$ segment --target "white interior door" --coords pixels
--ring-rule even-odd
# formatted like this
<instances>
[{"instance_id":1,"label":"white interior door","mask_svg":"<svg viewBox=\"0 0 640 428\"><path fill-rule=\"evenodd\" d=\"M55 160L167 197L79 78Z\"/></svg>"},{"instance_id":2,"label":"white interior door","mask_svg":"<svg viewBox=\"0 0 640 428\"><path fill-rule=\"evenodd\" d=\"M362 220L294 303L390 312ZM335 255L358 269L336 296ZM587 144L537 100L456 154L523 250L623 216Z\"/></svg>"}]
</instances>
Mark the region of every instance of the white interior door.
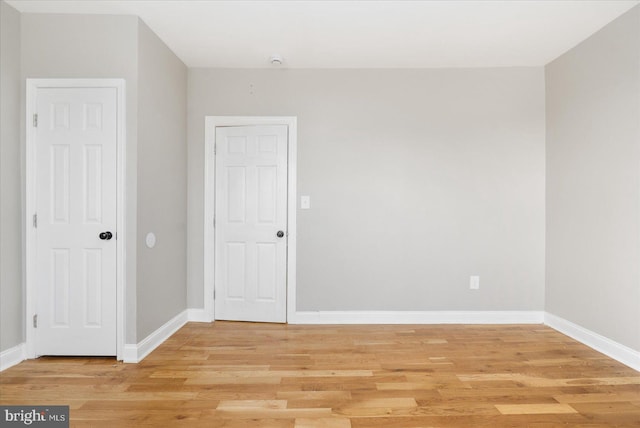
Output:
<instances>
[{"instance_id":1,"label":"white interior door","mask_svg":"<svg viewBox=\"0 0 640 428\"><path fill-rule=\"evenodd\" d=\"M116 340L116 229L117 95L116 88L38 88L37 93L37 127L35 131L37 175L36 180L37 201L36 254L37 308L36 351L37 355L116 355L117 345Z\"/></svg>"},{"instance_id":2,"label":"white interior door","mask_svg":"<svg viewBox=\"0 0 640 428\"><path fill-rule=\"evenodd\" d=\"M268 322L286 322L287 220L287 172L288 128L284 125L217 127L215 135L216 153L215 184L215 319Z\"/></svg>"}]
</instances>

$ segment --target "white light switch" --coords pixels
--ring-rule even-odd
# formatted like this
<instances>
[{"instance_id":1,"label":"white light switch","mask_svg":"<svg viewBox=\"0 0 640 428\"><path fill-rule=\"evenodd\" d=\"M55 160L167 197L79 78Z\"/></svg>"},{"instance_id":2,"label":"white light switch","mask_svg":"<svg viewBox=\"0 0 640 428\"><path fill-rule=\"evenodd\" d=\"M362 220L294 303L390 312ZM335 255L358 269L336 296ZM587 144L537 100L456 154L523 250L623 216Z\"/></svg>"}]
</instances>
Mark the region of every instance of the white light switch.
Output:
<instances>
[{"instance_id":1,"label":"white light switch","mask_svg":"<svg viewBox=\"0 0 640 428\"><path fill-rule=\"evenodd\" d=\"M301 209L310 209L310 196L301 196Z\"/></svg>"},{"instance_id":2,"label":"white light switch","mask_svg":"<svg viewBox=\"0 0 640 428\"><path fill-rule=\"evenodd\" d=\"M470 289L475 290L479 289L480 283L480 281L479 276L470 276Z\"/></svg>"}]
</instances>

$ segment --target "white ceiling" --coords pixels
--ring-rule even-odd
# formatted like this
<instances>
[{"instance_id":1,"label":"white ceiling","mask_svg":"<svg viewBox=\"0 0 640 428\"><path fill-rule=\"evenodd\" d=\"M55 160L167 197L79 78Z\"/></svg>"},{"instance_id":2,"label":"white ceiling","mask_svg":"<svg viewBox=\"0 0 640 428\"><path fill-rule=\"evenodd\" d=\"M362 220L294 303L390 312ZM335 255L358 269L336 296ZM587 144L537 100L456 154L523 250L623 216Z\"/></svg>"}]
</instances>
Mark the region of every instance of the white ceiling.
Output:
<instances>
[{"instance_id":1,"label":"white ceiling","mask_svg":"<svg viewBox=\"0 0 640 428\"><path fill-rule=\"evenodd\" d=\"M132 0L124 1L90 0L58 1L9 0L10 4L23 13L136 14L190 67L232 67L251 68L270 67L269 57L276 52L284 58L283 68L397 68L454 67L542 66L559 56L637 4L640 0L598 0L414 1L294 1Z\"/></svg>"}]
</instances>

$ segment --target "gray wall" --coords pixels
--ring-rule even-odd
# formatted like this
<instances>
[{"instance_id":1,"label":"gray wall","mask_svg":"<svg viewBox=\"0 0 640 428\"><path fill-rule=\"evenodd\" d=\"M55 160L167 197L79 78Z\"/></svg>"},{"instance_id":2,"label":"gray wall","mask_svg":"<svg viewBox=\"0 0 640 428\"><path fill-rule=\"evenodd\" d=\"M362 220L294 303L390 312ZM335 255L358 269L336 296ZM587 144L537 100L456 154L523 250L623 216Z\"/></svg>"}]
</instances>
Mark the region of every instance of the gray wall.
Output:
<instances>
[{"instance_id":1,"label":"gray wall","mask_svg":"<svg viewBox=\"0 0 640 428\"><path fill-rule=\"evenodd\" d=\"M640 350L640 7L636 7L546 67L547 155L547 199L546 310L550 312L634 349Z\"/></svg>"},{"instance_id":2,"label":"gray wall","mask_svg":"<svg viewBox=\"0 0 640 428\"><path fill-rule=\"evenodd\" d=\"M543 310L544 296L544 68L505 68L501 69L360 70L227 70L193 69L189 71L189 285L188 306L203 307L203 191L204 115L290 115L298 117L298 193L312 197L312 210L298 210L298 310ZM481 290L469 291L469 274L481 276Z\"/></svg>"},{"instance_id":3,"label":"gray wall","mask_svg":"<svg viewBox=\"0 0 640 428\"><path fill-rule=\"evenodd\" d=\"M0 353L23 342L23 321L22 262L21 158L20 141L20 30L21 21L19 13L3 1L0 1L0 91L1 95L0 100Z\"/></svg>"},{"instance_id":4,"label":"gray wall","mask_svg":"<svg viewBox=\"0 0 640 428\"><path fill-rule=\"evenodd\" d=\"M137 96L138 18L130 16L30 14L22 14L22 73L24 78L124 78L126 82L127 109L126 190L127 206L126 219L127 235L131 238L127 241L126 256L127 278L128 287L126 297L126 343L136 343L136 288L137 244L136 240L137 202Z\"/></svg>"},{"instance_id":5,"label":"gray wall","mask_svg":"<svg viewBox=\"0 0 640 428\"><path fill-rule=\"evenodd\" d=\"M136 17L124 16L23 14L22 31L22 70L24 78L122 78L126 79L127 111L126 190L127 203L126 222L127 245L126 252L127 285L126 302L126 343L136 343L158 328L186 307L186 87L187 75L186 66ZM145 247L144 239L147 232L155 232L158 238L157 246L152 250Z\"/></svg>"},{"instance_id":6,"label":"gray wall","mask_svg":"<svg viewBox=\"0 0 640 428\"><path fill-rule=\"evenodd\" d=\"M186 277L187 147L186 142L187 68L144 23L140 21L138 45L138 241L137 297L138 339L144 338L186 308ZM144 245L147 232L153 232L157 238L157 245L151 250Z\"/></svg>"}]
</instances>

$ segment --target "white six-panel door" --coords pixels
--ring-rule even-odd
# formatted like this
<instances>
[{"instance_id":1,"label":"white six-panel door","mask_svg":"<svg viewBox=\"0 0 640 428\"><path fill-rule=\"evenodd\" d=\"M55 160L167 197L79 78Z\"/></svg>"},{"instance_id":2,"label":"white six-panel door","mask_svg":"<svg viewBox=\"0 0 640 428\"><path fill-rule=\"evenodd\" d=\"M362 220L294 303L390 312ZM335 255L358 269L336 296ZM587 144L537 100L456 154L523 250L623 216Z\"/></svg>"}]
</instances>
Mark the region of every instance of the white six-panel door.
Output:
<instances>
[{"instance_id":1,"label":"white six-panel door","mask_svg":"<svg viewBox=\"0 0 640 428\"><path fill-rule=\"evenodd\" d=\"M287 222L287 126L283 125L217 127L215 134L216 153L215 182L215 319L268 322L286 322Z\"/></svg>"},{"instance_id":2,"label":"white six-panel door","mask_svg":"<svg viewBox=\"0 0 640 428\"><path fill-rule=\"evenodd\" d=\"M37 94L38 125L35 132L37 165L36 189L37 230L36 235L37 355L116 355L116 226L117 96L115 88L39 88ZM100 238L102 232L111 232L111 240L104 235Z\"/></svg>"}]
</instances>

